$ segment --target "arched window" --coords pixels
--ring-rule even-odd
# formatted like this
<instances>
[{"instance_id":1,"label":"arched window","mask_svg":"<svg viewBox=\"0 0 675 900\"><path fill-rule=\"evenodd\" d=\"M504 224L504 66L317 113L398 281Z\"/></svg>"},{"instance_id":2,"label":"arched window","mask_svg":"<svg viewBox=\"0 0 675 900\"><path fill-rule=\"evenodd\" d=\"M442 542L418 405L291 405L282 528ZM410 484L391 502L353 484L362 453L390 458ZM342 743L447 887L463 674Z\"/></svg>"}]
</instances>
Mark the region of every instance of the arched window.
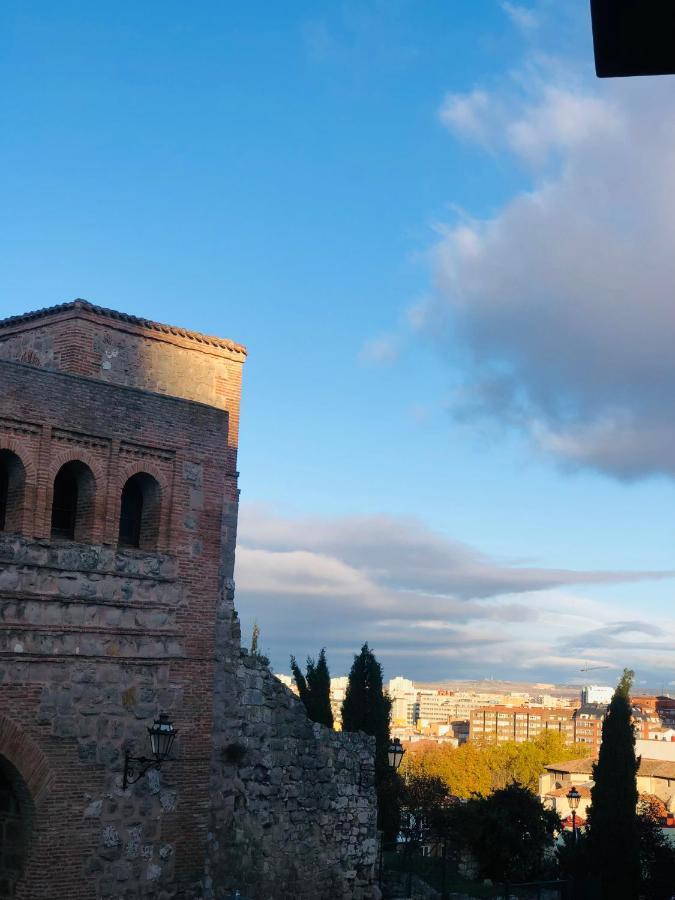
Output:
<instances>
[{"instance_id":1,"label":"arched window","mask_svg":"<svg viewBox=\"0 0 675 900\"><path fill-rule=\"evenodd\" d=\"M72 461L65 464L59 469L54 482L51 524L51 532L52 538L86 542L91 536L94 515L95 485L94 477L89 467L79 461Z\"/></svg>"},{"instance_id":2,"label":"arched window","mask_svg":"<svg viewBox=\"0 0 675 900\"><path fill-rule=\"evenodd\" d=\"M119 545L128 547L152 550L156 548L158 540L161 500L161 489L156 479L146 473L137 473L128 479L123 488L121 500L119 535Z\"/></svg>"},{"instance_id":3,"label":"arched window","mask_svg":"<svg viewBox=\"0 0 675 900\"><path fill-rule=\"evenodd\" d=\"M24 504L25 478L25 469L19 457L11 451L2 449L0 453L0 531L20 531Z\"/></svg>"}]
</instances>

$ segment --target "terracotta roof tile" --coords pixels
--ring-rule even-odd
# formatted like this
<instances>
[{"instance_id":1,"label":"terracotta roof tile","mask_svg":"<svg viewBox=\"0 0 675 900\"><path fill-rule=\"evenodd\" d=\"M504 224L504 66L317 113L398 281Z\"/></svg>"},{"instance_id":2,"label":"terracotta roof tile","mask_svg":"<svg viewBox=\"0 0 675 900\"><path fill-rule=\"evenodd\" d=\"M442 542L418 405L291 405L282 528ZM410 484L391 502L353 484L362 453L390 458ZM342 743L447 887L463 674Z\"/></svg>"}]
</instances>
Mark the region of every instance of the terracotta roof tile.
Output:
<instances>
[{"instance_id":1,"label":"terracotta roof tile","mask_svg":"<svg viewBox=\"0 0 675 900\"><path fill-rule=\"evenodd\" d=\"M545 796L554 797L566 797L571 787L567 785L547 792ZM591 795L590 787L584 784L575 785L582 799L590 799Z\"/></svg>"},{"instance_id":2,"label":"terracotta roof tile","mask_svg":"<svg viewBox=\"0 0 675 900\"><path fill-rule=\"evenodd\" d=\"M675 761L666 761L641 758L638 775L645 777L651 776L675 780ZM592 774L592 767L596 759L586 758L545 765L546 769L551 772L555 771L570 774Z\"/></svg>"}]
</instances>

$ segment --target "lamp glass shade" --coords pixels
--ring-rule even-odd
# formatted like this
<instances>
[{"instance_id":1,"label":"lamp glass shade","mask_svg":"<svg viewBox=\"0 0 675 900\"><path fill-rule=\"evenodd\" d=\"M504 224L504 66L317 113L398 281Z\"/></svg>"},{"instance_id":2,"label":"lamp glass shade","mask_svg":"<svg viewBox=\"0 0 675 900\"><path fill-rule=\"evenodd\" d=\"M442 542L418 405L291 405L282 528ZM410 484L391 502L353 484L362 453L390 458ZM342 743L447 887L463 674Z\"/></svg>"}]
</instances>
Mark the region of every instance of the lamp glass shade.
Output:
<instances>
[{"instance_id":1,"label":"lamp glass shade","mask_svg":"<svg viewBox=\"0 0 675 900\"><path fill-rule=\"evenodd\" d=\"M390 768L396 772L399 768L405 751L397 737L390 743L388 751L388 760Z\"/></svg>"},{"instance_id":2,"label":"lamp glass shade","mask_svg":"<svg viewBox=\"0 0 675 900\"><path fill-rule=\"evenodd\" d=\"M575 810L578 808L581 796L575 787L572 787L566 796L568 801L569 806L571 810Z\"/></svg>"},{"instance_id":3,"label":"lamp glass shade","mask_svg":"<svg viewBox=\"0 0 675 900\"><path fill-rule=\"evenodd\" d=\"M163 761L167 759L171 751L177 731L166 714L162 713L148 729L151 745L152 753L156 760Z\"/></svg>"}]
</instances>

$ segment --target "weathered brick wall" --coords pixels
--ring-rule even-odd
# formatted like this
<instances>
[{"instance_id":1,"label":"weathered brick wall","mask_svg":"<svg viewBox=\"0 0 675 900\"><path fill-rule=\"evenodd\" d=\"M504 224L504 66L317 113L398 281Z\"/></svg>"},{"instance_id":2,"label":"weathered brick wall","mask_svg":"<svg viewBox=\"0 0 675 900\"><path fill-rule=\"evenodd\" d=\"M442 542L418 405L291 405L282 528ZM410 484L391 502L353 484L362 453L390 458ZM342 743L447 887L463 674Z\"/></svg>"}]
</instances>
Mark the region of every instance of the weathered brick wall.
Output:
<instances>
[{"instance_id":1,"label":"weathered brick wall","mask_svg":"<svg viewBox=\"0 0 675 900\"><path fill-rule=\"evenodd\" d=\"M232 586L238 505L236 446L243 347L75 303L45 315L0 322L0 450L18 455L25 471L22 506L10 516L11 532L0 532L0 765L29 807L32 835L25 870L16 890L16 900L222 898L231 886L258 898L370 897L375 847L374 799L369 739L338 735L309 724L298 701L256 660L242 654ZM62 465L76 459L92 470L91 520L77 541L52 539L51 518L54 478ZM129 476L148 472L158 483L161 499L156 547L142 550L118 547L121 491ZM173 761L126 791L120 789L124 750L147 755L147 727L162 710L179 728Z\"/></svg>"}]
</instances>

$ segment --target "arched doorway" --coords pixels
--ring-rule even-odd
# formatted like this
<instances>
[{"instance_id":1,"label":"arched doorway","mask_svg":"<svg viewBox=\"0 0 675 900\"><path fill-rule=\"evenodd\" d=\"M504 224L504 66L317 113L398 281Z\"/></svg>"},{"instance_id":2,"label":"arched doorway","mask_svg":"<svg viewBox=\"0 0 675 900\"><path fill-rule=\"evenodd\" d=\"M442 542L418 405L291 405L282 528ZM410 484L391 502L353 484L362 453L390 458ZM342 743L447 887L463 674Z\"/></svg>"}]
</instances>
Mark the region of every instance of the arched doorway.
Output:
<instances>
[{"instance_id":1,"label":"arched doorway","mask_svg":"<svg viewBox=\"0 0 675 900\"><path fill-rule=\"evenodd\" d=\"M0 900L14 900L16 886L25 866L32 827L33 811L33 802L28 788L18 771L8 760L0 755Z\"/></svg>"}]
</instances>

